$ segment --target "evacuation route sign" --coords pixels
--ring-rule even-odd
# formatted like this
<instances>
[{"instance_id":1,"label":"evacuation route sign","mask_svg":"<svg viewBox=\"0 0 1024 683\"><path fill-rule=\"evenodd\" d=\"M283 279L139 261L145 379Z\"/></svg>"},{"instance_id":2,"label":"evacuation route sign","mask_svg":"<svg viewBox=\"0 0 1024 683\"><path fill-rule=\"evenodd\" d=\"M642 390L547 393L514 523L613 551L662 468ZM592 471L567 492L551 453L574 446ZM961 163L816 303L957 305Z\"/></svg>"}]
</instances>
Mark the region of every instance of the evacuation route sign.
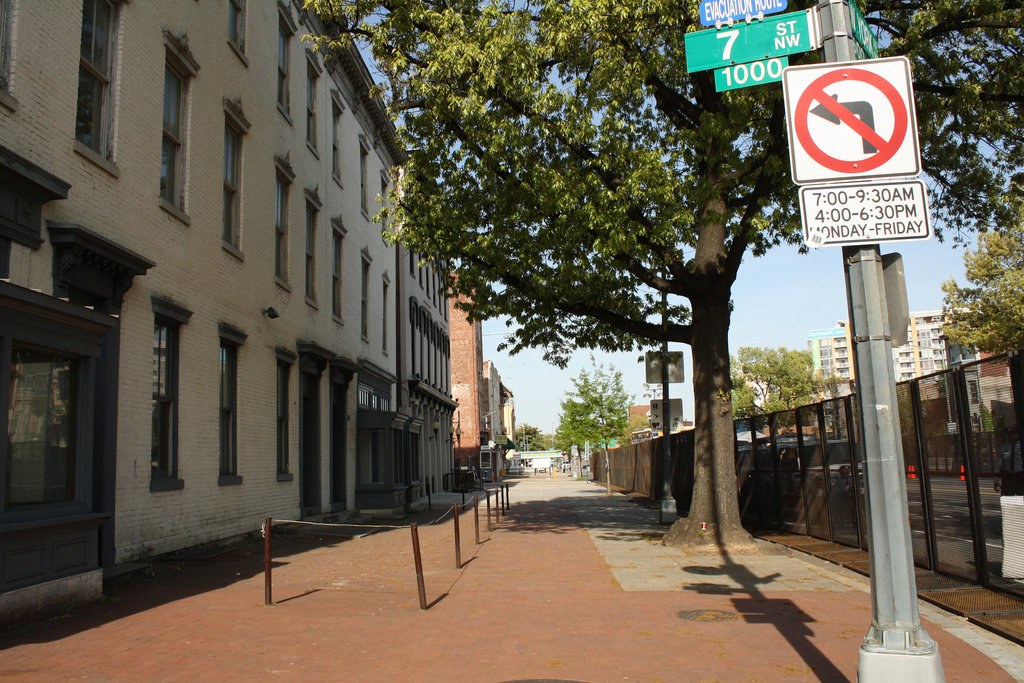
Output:
<instances>
[{"instance_id":1,"label":"evacuation route sign","mask_svg":"<svg viewBox=\"0 0 1024 683\"><path fill-rule=\"evenodd\" d=\"M921 169L916 120L909 61L904 56L836 64L790 67L783 70L783 85L793 180L798 184L880 178L917 176Z\"/></svg>"}]
</instances>

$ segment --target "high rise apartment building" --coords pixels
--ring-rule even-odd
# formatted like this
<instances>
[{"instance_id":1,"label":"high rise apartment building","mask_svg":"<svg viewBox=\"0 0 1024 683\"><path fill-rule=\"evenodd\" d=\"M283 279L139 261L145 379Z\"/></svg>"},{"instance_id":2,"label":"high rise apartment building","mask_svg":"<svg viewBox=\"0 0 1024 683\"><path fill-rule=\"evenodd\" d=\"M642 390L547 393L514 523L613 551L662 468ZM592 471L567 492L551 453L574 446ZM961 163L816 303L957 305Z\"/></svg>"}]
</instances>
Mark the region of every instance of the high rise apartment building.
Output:
<instances>
[{"instance_id":1,"label":"high rise apartment building","mask_svg":"<svg viewBox=\"0 0 1024 683\"><path fill-rule=\"evenodd\" d=\"M892 360L897 383L947 368L946 341L942 334L945 317L942 311L921 311L910 314L906 343L892 349ZM836 376L846 381L855 380L852 345L848 320L840 320L835 327L808 331L806 337L813 358L815 371L825 377Z\"/></svg>"}]
</instances>

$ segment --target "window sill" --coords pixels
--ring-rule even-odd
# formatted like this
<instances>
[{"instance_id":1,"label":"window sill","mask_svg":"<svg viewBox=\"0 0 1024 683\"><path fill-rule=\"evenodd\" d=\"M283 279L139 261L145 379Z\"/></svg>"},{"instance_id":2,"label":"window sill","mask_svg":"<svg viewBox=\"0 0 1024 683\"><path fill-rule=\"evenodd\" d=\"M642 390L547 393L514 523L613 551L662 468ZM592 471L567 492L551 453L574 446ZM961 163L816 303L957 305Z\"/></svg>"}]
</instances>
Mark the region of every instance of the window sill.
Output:
<instances>
[{"instance_id":1,"label":"window sill","mask_svg":"<svg viewBox=\"0 0 1024 683\"><path fill-rule=\"evenodd\" d=\"M290 293L292 290L290 285L286 279L280 277L275 275L275 284L279 287Z\"/></svg>"},{"instance_id":2,"label":"window sill","mask_svg":"<svg viewBox=\"0 0 1024 683\"><path fill-rule=\"evenodd\" d=\"M294 480L294 476L292 473L284 472L277 472L277 482L290 482Z\"/></svg>"},{"instance_id":3,"label":"window sill","mask_svg":"<svg viewBox=\"0 0 1024 683\"><path fill-rule=\"evenodd\" d=\"M164 198L160 196L159 204L161 209L168 213L176 219L186 225L191 225L191 220L189 215Z\"/></svg>"},{"instance_id":4,"label":"window sill","mask_svg":"<svg viewBox=\"0 0 1024 683\"><path fill-rule=\"evenodd\" d=\"M4 91L0 91L0 106L12 113L18 109L18 101L9 93Z\"/></svg>"},{"instance_id":5,"label":"window sill","mask_svg":"<svg viewBox=\"0 0 1024 683\"><path fill-rule=\"evenodd\" d=\"M222 249L232 256L240 261L244 262L244 254L238 248L231 244L227 242L222 241Z\"/></svg>"},{"instance_id":6,"label":"window sill","mask_svg":"<svg viewBox=\"0 0 1024 683\"><path fill-rule=\"evenodd\" d=\"M332 179L340 189L344 189L344 187L341 178L338 174L332 172Z\"/></svg>"},{"instance_id":7,"label":"window sill","mask_svg":"<svg viewBox=\"0 0 1024 683\"><path fill-rule=\"evenodd\" d=\"M332 314L332 318L335 323L339 325L344 326L344 321L342 317L336 314Z\"/></svg>"},{"instance_id":8,"label":"window sill","mask_svg":"<svg viewBox=\"0 0 1024 683\"><path fill-rule=\"evenodd\" d=\"M314 156L318 161L320 157L319 152L315 145L307 139L306 141L306 145L309 150Z\"/></svg>"},{"instance_id":9,"label":"window sill","mask_svg":"<svg viewBox=\"0 0 1024 683\"><path fill-rule=\"evenodd\" d=\"M249 62L246 56L242 47L238 45L233 41L229 39L227 42L229 46L244 66L247 68L249 67Z\"/></svg>"},{"instance_id":10,"label":"window sill","mask_svg":"<svg viewBox=\"0 0 1024 683\"><path fill-rule=\"evenodd\" d=\"M102 156L76 139L74 142L74 150L75 152L115 178L120 178L120 171L116 164Z\"/></svg>"},{"instance_id":11,"label":"window sill","mask_svg":"<svg viewBox=\"0 0 1024 683\"><path fill-rule=\"evenodd\" d=\"M279 102L277 104L277 108L279 112L287 122L290 126L294 127L294 123L287 108Z\"/></svg>"},{"instance_id":12,"label":"window sill","mask_svg":"<svg viewBox=\"0 0 1024 683\"><path fill-rule=\"evenodd\" d=\"M232 475L220 474L218 480L218 486L228 486L241 485L243 482L243 477L236 475Z\"/></svg>"},{"instance_id":13,"label":"window sill","mask_svg":"<svg viewBox=\"0 0 1024 683\"><path fill-rule=\"evenodd\" d=\"M160 492L165 491L180 490L185 487L185 482L181 479L155 475L151 480L150 485L150 492Z\"/></svg>"},{"instance_id":14,"label":"window sill","mask_svg":"<svg viewBox=\"0 0 1024 683\"><path fill-rule=\"evenodd\" d=\"M306 295L305 301L307 305L311 307L316 310L319 310L319 306L316 299L312 298L308 295Z\"/></svg>"}]
</instances>

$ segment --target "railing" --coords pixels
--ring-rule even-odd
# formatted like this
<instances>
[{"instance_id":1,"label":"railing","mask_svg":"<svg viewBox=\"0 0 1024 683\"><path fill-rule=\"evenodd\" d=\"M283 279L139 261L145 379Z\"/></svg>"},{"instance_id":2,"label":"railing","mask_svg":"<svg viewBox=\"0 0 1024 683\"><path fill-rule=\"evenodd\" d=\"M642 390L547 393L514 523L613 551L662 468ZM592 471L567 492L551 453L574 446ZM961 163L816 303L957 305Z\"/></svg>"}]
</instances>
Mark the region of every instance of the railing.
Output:
<instances>
[{"instance_id":1,"label":"railing","mask_svg":"<svg viewBox=\"0 0 1024 683\"><path fill-rule=\"evenodd\" d=\"M1024 422L1024 358L1017 352L986 359L896 385L914 562L917 566L984 586L1024 596L1024 476L1009 472L1013 454L1020 452L1019 428ZM735 422L737 487L744 524L795 532L846 545L867 549L863 470L857 426L855 397L849 396ZM656 440L607 451L612 485L658 498L659 460ZM673 487L680 516L687 513L692 482L693 433L673 434ZM605 482L605 453L597 453L592 463L595 479Z\"/></svg>"}]
</instances>

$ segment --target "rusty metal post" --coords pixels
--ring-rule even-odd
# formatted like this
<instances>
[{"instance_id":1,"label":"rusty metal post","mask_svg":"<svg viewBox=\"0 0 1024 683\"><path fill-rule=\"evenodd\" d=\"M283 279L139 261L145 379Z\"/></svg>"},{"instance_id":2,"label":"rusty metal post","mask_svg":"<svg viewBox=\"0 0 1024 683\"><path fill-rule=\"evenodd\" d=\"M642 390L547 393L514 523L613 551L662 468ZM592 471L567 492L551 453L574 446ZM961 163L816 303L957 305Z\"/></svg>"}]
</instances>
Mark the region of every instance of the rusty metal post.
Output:
<instances>
[{"instance_id":1,"label":"rusty metal post","mask_svg":"<svg viewBox=\"0 0 1024 683\"><path fill-rule=\"evenodd\" d=\"M488 532L493 531L491 515L491 511L490 490L485 490L486 505L487 513L487 528Z\"/></svg>"},{"instance_id":2,"label":"rusty metal post","mask_svg":"<svg viewBox=\"0 0 1024 683\"><path fill-rule=\"evenodd\" d=\"M454 512L454 534L455 552L456 568L460 570L462 566L461 559L460 526L460 513L458 505L453 506Z\"/></svg>"},{"instance_id":3,"label":"rusty metal post","mask_svg":"<svg viewBox=\"0 0 1024 683\"><path fill-rule=\"evenodd\" d=\"M420 607L421 610L426 610L427 606L424 579L418 531L417 524L413 523L410 526L414 556Z\"/></svg>"},{"instance_id":4,"label":"rusty metal post","mask_svg":"<svg viewBox=\"0 0 1024 683\"><path fill-rule=\"evenodd\" d=\"M478 494L474 494L473 498L474 506L475 537L476 543L479 546L481 542L480 535L479 506L479 498Z\"/></svg>"},{"instance_id":5,"label":"rusty metal post","mask_svg":"<svg viewBox=\"0 0 1024 683\"><path fill-rule=\"evenodd\" d=\"M265 605L272 605L272 579L271 575L272 569L272 542L271 538L272 518L267 516L264 521L263 526L265 561L264 560L265 578Z\"/></svg>"}]
</instances>

